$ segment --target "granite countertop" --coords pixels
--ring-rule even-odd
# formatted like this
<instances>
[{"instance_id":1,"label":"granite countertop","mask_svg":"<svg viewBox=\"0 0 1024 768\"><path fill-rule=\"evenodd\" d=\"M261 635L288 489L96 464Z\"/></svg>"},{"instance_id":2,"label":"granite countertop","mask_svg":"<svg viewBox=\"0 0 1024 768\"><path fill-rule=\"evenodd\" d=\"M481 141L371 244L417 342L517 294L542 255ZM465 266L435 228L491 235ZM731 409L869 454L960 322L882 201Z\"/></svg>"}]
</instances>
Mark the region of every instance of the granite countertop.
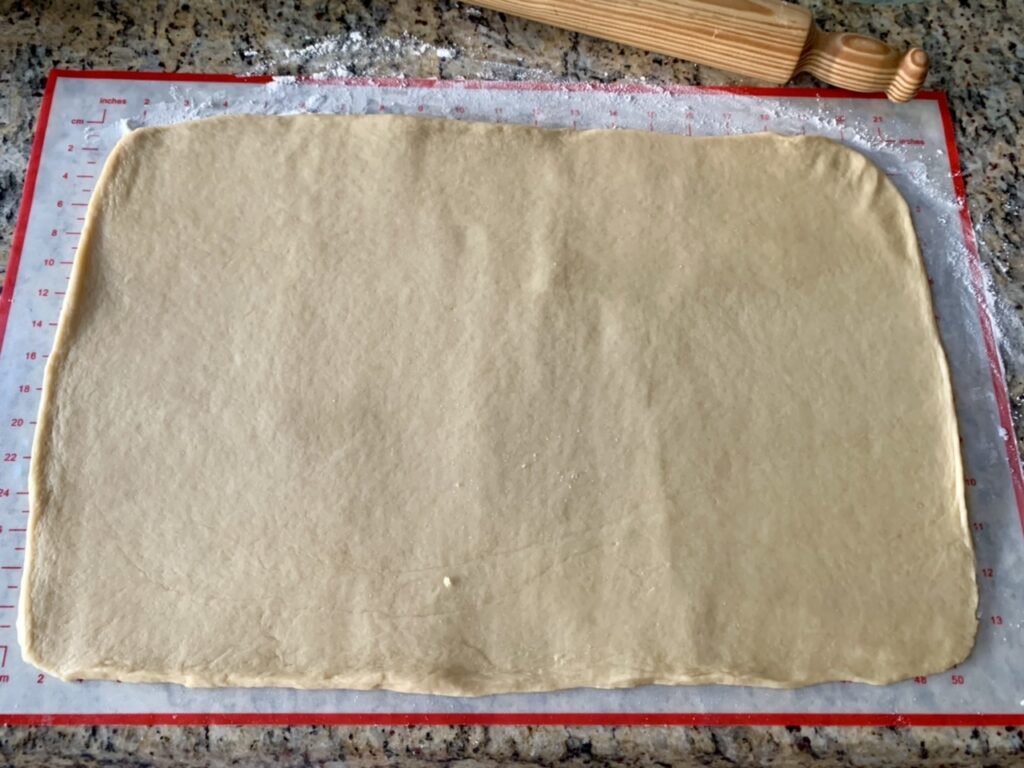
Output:
<instances>
[{"instance_id":1,"label":"granite countertop","mask_svg":"<svg viewBox=\"0 0 1024 768\"><path fill-rule=\"evenodd\" d=\"M50 68L154 70L265 74L399 75L449 78L560 79L606 82L632 78L650 83L737 84L752 82L702 67L508 17L451 1L379 0L262 3L143 0L135 2L14 2L3 3L0 20L0 259L6 261L43 87ZM168 765L379 763L544 764L787 764L854 765L909 761L927 765L1016 764L1024 753L1024 735L1014 727L954 728L418 727L207 727L0 728L0 760L12 766L90 763ZM950 99L973 219L994 289L1002 355L1008 372L1018 442L1024 445L1024 228L1020 227L1022 179L1020 151L1024 104L1024 4L995 0L909 0L803 0L823 28L876 35L897 46L922 45L933 60L926 88L946 91ZM802 76L794 85L814 83Z\"/></svg>"}]
</instances>

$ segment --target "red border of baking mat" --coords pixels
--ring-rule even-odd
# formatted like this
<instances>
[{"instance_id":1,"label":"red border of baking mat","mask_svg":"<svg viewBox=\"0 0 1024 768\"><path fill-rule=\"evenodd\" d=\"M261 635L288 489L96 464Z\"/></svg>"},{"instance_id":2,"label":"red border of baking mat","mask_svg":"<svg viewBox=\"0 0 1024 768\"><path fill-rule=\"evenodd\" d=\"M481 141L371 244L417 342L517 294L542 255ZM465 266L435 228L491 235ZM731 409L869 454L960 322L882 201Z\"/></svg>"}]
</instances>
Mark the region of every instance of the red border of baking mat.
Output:
<instances>
[{"instance_id":1,"label":"red border of baking mat","mask_svg":"<svg viewBox=\"0 0 1024 768\"><path fill-rule=\"evenodd\" d=\"M1024 713L989 714L832 713L427 713L142 713L110 714L0 714L0 723L11 726L143 726L166 725L196 726L217 725L281 726L333 725L430 726L477 725L514 726L691 726L714 727L741 726L788 726L932 727L1024 725ZM917 98L936 102L942 117L948 158L963 230L972 289L976 303L1020 519L1024 529L1024 479L1012 421L1009 399L987 298L984 276L968 206L951 113L944 92L922 92ZM28 165L20 209L0 301L0 350L2 346L24 243L55 86L59 78L142 80L169 80L183 82L270 83L273 77L206 74L52 70L46 85ZM661 86L592 83L452 81L422 79L357 77L329 80L308 78L308 82L388 87L461 88L492 88L529 91L560 90L597 90L622 93L722 91L747 96L886 99L883 94L862 94L833 89L793 88Z\"/></svg>"}]
</instances>

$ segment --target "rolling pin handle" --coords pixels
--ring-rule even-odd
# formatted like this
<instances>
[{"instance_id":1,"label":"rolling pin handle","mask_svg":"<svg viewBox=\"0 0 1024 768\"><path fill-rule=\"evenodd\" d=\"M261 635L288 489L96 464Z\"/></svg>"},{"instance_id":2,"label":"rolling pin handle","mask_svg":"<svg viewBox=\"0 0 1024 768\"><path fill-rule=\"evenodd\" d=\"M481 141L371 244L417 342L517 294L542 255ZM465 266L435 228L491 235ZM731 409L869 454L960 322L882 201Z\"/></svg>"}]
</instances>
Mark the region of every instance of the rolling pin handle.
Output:
<instances>
[{"instance_id":1,"label":"rolling pin handle","mask_svg":"<svg viewBox=\"0 0 1024 768\"><path fill-rule=\"evenodd\" d=\"M873 38L849 33L825 33L815 26L811 30L804 51L797 68L797 72L805 71L826 82L849 90L862 92L883 91L894 102L905 102L913 98L921 88L928 70L929 63L927 54L921 48L913 48L902 55L899 50Z\"/></svg>"}]
</instances>

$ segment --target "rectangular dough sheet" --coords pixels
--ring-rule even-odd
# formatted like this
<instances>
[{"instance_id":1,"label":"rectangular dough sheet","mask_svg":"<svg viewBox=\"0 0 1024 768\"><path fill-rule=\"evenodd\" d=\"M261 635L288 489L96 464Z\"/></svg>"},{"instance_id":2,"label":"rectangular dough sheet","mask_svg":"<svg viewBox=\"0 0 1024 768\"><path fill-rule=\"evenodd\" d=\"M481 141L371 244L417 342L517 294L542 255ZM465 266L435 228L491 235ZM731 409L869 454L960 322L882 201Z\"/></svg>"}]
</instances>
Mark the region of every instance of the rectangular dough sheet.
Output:
<instances>
[{"instance_id":1,"label":"rectangular dough sheet","mask_svg":"<svg viewBox=\"0 0 1024 768\"><path fill-rule=\"evenodd\" d=\"M29 542L18 628L25 658L61 678L109 678L204 685L346 687L457 694L648 684L720 683L795 686L840 679L883 683L944 670L968 655L975 635L977 597L950 380L908 209L891 183L865 157L822 138L763 136L696 139L623 131L564 132L406 117L226 117L132 132L114 150L93 198L47 373L32 464Z\"/></svg>"}]
</instances>

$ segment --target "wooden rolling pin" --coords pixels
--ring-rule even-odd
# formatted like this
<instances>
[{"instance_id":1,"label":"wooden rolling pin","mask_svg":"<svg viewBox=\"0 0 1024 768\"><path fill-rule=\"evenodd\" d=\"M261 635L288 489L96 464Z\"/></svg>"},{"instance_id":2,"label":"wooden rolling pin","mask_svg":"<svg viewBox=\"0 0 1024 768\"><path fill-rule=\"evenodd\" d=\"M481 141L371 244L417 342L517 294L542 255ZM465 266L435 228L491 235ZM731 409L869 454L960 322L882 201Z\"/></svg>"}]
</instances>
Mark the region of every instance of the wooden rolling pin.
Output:
<instances>
[{"instance_id":1,"label":"wooden rolling pin","mask_svg":"<svg viewBox=\"0 0 1024 768\"><path fill-rule=\"evenodd\" d=\"M857 34L823 32L816 26L808 9L778 0L470 0L476 4L537 21L704 64L774 83L784 83L800 72L808 72L824 82L857 92L884 91L892 101L909 101L920 89L928 70L928 55L918 47L903 53L878 40Z\"/></svg>"}]
</instances>

